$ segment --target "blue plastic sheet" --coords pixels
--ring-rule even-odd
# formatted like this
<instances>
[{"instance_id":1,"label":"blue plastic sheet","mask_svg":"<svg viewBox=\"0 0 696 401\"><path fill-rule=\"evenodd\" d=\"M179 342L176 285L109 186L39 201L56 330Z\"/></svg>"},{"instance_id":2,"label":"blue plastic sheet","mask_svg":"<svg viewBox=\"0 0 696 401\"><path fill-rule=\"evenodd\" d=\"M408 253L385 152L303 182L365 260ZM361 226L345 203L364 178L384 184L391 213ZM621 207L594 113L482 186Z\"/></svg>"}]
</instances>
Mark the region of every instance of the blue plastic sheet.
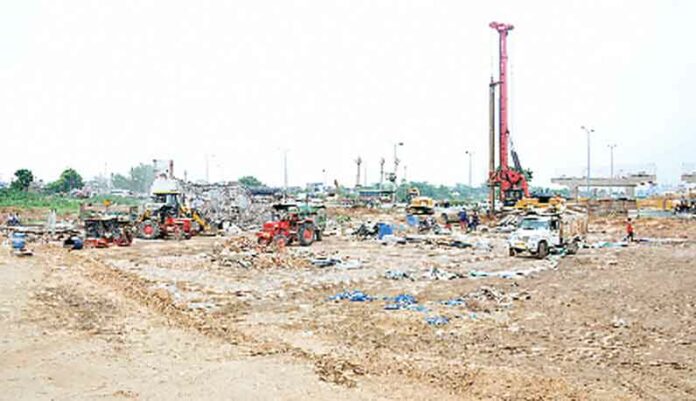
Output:
<instances>
[{"instance_id":1,"label":"blue plastic sheet","mask_svg":"<svg viewBox=\"0 0 696 401\"><path fill-rule=\"evenodd\" d=\"M352 302L360 302L371 301L373 298L361 291L357 290L347 291L341 292L333 296L329 297L329 300L348 300Z\"/></svg>"}]
</instances>

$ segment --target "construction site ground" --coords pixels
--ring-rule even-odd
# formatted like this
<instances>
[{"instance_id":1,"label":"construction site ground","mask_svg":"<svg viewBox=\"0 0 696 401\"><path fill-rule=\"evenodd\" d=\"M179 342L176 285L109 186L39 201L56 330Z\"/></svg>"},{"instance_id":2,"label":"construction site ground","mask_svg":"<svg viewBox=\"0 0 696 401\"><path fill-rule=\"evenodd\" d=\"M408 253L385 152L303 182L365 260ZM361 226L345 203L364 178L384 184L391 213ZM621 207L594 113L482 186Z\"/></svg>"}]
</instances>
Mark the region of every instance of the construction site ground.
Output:
<instances>
[{"instance_id":1,"label":"construction site ground","mask_svg":"<svg viewBox=\"0 0 696 401\"><path fill-rule=\"evenodd\" d=\"M187 241L138 241L131 247L68 252L56 244L34 244L35 257L17 258L2 250L0 262L0 399L17 400L129 399L286 400L496 399L505 400L696 400L696 223L677 219L640 219L636 224L637 237L677 239L632 244L627 247L586 249L558 261L508 256L504 234L485 233L472 236L493 246L465 248L421 244L385 245L373 240L359 241L350 236L330 236L308 248L290 248L267 257L279 263L251 266L222 258L217 251L229 240L200 236ZM619 218L592 220L589 242L620 239L624 230ZM384 309L398 293L414 295L420 308ZM356 262L321 268L305 261L321 254ZM361 302L328 299L346 290L359 290L373 299ZM426 318L448 318L445 324L428 324ZM403 277L386 277L387 270L405 273ZM488 274L503 271L522 272L526 275ZM442 303L454 299L464 299L462 303Z\"/></svg>"}]
</instances>

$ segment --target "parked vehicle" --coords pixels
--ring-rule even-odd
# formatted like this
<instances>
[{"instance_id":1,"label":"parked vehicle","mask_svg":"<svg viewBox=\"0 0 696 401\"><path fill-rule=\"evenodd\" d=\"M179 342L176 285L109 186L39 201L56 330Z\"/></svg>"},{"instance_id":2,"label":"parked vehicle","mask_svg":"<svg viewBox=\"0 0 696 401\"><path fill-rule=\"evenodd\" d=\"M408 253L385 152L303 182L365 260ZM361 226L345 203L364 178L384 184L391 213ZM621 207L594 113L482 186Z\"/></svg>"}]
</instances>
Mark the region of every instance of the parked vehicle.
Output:
<instances>
[{"instance_id":1,"label":"parked vehicle","mask_svg":"<svg viewBox=\"0 0 696 401\"><path fill-rule=\"evenodd\" d=\"M540 259L544 258L551 252L565 250L569 255L577 252L587 233L587 215L579 213L567 211L562 213L545 215L532 214L524 217L519 221L517 228L508 238L509 254L513 256L526 252Z\"/></svg>"}]
</instances>

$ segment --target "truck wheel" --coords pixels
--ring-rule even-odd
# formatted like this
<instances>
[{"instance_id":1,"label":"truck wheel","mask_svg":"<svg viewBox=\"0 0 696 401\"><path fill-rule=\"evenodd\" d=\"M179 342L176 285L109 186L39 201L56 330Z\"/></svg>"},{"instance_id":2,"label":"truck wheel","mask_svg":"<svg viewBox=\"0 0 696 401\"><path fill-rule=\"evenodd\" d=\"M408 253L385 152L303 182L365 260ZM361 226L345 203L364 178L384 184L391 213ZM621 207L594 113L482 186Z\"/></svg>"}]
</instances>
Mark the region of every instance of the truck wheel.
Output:
<instances>
[{"instance_id":1,"label":"truck wheel","mask_svg":"<svg viewBox=\"0 0 696 401\"><path fill-rule=\"evenodd\" d=\"M539 259L544 259L548 254L548 246L546 242L545 241L541 241L538 246L538 250L535 256Z\"/></svg>"},{"instance_id":2,"label":"truck wheel","mask_svg":"<svg viewBox=\"0 0 696 401\"><path fill-rule=\"evenodd\" d=\"M160 235L160 231L159 224L152 220L147 219L141 222L138 226L137 237L144 239L157 239Z\"/></svg>"},{"instance_id":3,"label":"truck wheel","mask_svg":"<svg viewBox=\"0 0 696 401\"><path fill-rule=\"evenodd\" d=\"M312 244L314 240L315 235L315 231L313 225L303 224L300 228L298 232L298 238L300 245L304 246L308 246Z\"/></svg>"}]
</instances>

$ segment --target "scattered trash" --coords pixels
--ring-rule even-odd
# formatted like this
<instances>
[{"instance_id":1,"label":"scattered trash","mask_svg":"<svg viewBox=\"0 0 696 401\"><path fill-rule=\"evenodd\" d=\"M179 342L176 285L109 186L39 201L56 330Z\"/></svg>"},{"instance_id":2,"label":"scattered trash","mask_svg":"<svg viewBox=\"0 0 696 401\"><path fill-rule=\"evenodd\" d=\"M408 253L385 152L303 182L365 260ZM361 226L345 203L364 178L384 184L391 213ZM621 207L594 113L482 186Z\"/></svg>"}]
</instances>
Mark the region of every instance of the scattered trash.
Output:
<instances>
[{"instance_id":1,"label":"scattered trash","mask_svg":"<svg viewBox=\"0 0 696 401\"><path fill-rule=\"evenodd\" d=\"M456 298L454 298L443 301L441 301L441 304L448 306L460 306L465 304L466 303L464 299L460 297Z\"/></svg>"},{"instance_id":2,"label":"scattered trash","mask_svg":"<svg viewBox=\"0 0 696 401\"><path fill-rule=\"evenodd\" d=\"M335 301L340 300L348 300L352 302L362 302L369 301L373 300L373 298L361 291L358 290L348 291L341 292L327 299Z\"/></svg>"},{"instance_id":3,"label":"scattered trash","mask_svg":"<svg viewBox=\"0 0 696 401\"><path fill-rule=\"evenodd\" d=\"M322 268L334 266L345 269L356 269L362 267L362 263L356 259L351 259L345 261L339 258L320 258L311 259L311 263L316 266Z\"/></svg>"},{"instance_id":4,"label":"scattered trash","mask_svg":"<svg viewBox=\"0 0 696 401\"><path fill-rule=\"evenodd\" d=\"M434 267L431 267L428 271L423 277L438 280L449 280L461 278L464 278L465 276L459 273L448 272L448 271Z\"/></svg>"},{"instance_id":5,"label":"scattered trash","mask_svg":"<svg viewBox=\"0 0 696 401\"><path fill-rule=\"evenodd\" d=\"M429 316L431 317L426 317L425 320L429 325L433 325L438 326L445 325L449 323L449 318L442 316Z\"/></svg>"},{"instance_id":6,"label":"scattered trash","mask_svg":"<svg viewBox=\"0 0 696 401\"><path fill-rule=\"evenodd\" d=\"M311 260L312 264L318 267L327 267L334 266L342 262L341 261L341 260L337 258L318 258Z\"/></svg>"},{"instance_id":7,"label":"scattered trash","mask_svg":"<svg viewBox=\"0 0 696 401\"><path fill-rule=\"evenodd\" d=\"M407 294L400 294L392 298L386 298L392 303L388 303L384 308L386 310L408 310L412 311L425 312L429 310L423 305L418 305L416 298L414 296Z\"/></svg>"},{"instance_id":8,"label":"scattered trash","mask_svg":"<svg viewBox=\"0 0 696 401\"><path fill-rule=\"evenodd\" d=\"M408 273L398 270L387 270L384 275L385 278L393 280L397 280L408 279L413 280L409 275Z\"/></svg>"},{"instance_id":9,"label":"scattered trash","mask_svg":"<svg viewBox=\"0 0 696 401\"><path fill-rule=\"evenodd\" d=\"M386 235L381 238L382 243L385 244L406 244L407 240L403 237L401 237L393 235Z\"/></svg>"},{"instance_id":10,"label":"scattered trash","mask_svg":"<svg viewBox=\"0 0 696 401\"><path fill-rule=\"evenodd\" d=\"M615 248L626 247L628 246L628 242L623 241L619 242L614 242L600 241L589 245L589 248L597 249L598 248Z\"/></svg>"}]
</instances>

